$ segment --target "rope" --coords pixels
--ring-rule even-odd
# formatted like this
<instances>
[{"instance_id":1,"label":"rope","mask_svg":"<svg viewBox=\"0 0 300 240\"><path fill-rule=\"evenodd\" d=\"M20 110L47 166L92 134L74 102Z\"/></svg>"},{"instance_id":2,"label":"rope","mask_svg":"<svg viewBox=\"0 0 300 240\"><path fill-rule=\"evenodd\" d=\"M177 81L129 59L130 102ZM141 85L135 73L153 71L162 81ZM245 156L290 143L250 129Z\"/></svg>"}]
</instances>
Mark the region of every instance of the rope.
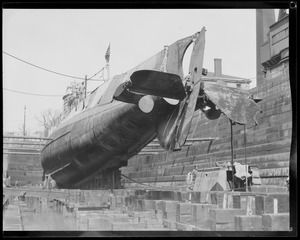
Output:
<instances>
[{"instance_id":1,"label":"rope","mask_svg":"<svg viewBox=\"0 0 300 240\"><path fill-rule=\"evenodd\" d=\"M83 80L85 80L85 78L78 77L69 75L56 72L39 66L26 61L19 58L3 51L1 51L5 54L22 62L30 65L43 70L46 71L59 75L66 77L78 79ZM102 80L90 79L95 76L99 73L105 68L103 66L103 68L91 77L86 80L95 81L104 81Z\"/></svg>"}]
</instances>

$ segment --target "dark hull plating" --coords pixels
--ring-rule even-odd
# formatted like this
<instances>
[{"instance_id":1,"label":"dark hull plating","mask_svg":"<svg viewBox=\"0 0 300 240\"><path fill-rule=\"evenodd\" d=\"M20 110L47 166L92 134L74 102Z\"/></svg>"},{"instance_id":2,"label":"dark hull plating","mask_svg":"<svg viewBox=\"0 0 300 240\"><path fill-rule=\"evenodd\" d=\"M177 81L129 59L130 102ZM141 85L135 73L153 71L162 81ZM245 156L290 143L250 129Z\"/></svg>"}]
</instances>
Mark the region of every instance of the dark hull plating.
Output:
<instances>
[{"instance_id":1,"label":"dark hull plating","mask_svg":"<svg viewBox=\"0 0 300 240\"><path fill-rule=\"evenodd\" d=\"M162 98L155 99L155 107L150 114L146 114L141 111L137 105L119 102L114 102L103 106L99 106L89 109L60 126L51 136L53 140L46 145L42 152L42 166L46 174L51 174L52 177L60 187L76 187L88 180L101 170L110 167L119 167L125 164L128 159L139 152L143 147L153 140L156 136L156 128L162 115L166 112L172 111L174 107L166 103Z\"/></svg>"}]
</instances>

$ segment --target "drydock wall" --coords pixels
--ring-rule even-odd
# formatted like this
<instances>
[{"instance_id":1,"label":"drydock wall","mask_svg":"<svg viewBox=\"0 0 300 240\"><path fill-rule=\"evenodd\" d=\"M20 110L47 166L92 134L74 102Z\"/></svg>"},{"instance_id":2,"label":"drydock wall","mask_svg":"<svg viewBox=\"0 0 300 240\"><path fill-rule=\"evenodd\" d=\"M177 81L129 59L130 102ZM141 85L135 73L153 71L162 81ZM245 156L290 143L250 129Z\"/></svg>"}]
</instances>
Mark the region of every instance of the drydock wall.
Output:
<instances>
[{"instance_id":1,"label":"drydock wall","mask_svg":"<svg viewBox=\"0 0 300 240\"><path fill-rule=\"evenodd\" d=\"M39 155L30 155L30 152L26 155L8 154L8 168L7 172L10 177L11 175L11 184L13 187L17 179L18 181L18 185L21 186L30 184L34 186L35 185L40 185L42 184L42 180L43 170L41 166L41 162L40 157Z\"/></svg>"},{"instance_id":2,"label":"drydock wall","mask_svg":"<svg viewBox=\"0 0 300 240\"><path fill-rule=\"evenodd\" d=\"M262 98L262 101L258 103L263 111L258 118L258 125L251 127L246 125L246 143L244 139L244 125L233 125L233 137L234 161L245 164L245 150L247 164L258 167L263 184L280 185L284 185L289 172L290 148L291 144L292 124L292 107L289 77L287 71L280 71L276 77L264 82L256 88L250 89L255 98ZM188 138L196 138L215 137L219 139L209 142L194 142L192 146L184 147L181 151L166 153L168 152L160 152L154 155L137 155L128 160L127 166L121 168L121 173L135 180L140 182L158 186L165 185L183 185L187 173L193 169L196 165L202 168L211 167L217 164L231 161L231 148L230 125L229 119L223 114L219 119L211 121L207 119L203 113L197 111L194 115L191 131ZM125 183L125 187L133 187L138 185L126 178Z\"/></svg>"}]
</instances>

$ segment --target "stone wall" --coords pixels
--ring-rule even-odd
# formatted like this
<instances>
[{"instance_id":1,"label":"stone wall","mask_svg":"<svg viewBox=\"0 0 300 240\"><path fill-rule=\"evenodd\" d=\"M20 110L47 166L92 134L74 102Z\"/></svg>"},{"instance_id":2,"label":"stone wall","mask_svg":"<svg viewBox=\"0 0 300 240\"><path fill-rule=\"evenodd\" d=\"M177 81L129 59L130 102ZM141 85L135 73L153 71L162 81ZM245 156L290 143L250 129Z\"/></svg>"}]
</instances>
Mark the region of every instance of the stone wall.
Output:
<instances>
[{"instance_id":1,"label":"stone wall","mask_svg":"<svg viewBox=\"0 0 300 240\"><path fill-rule=\"evenodd\" d=\"M233 136L234 162L246 163L258 167L262 180L262 184L277 185L284 185L289 172L290 148L291 144L292 124L292 107L289 77L283 73L272 80L265 81L260 86L249 90L255 97L264 99L259 104L263 112L258 116L258 126L246 126L246 141L245 143L244 125L233 125ZM202 168L212 167L217 165L217 163L226 163L231 161L231 147L230 124L229 120L224 114L217 120L208 120L201 111L197 111L194 115L191 130L188 138L197 138L214 137L216 139L210 143L209 141L196 141L190 146L183 147L182 151L172 152L162 152L152 155L137 155L128 160L127 166L121 168L121 173L135 180L140 182L158 186L173 186L184 185L185 177L196 165ZM139 185L126 178L124 187L132 187Z\"/></svg>"},{"instance_id":2,"label":"stone wall","mask_svg":"<svg viewBox=\"0 0 300 240\"><path fill-rule=\"evenodd\" d=\"M11 178L11 186L15 186L15 181L18 180L18 184L19 186L28 185L33 185L33 186L42 184L42 180L43 170L41 164L40 156L38 155L31 155L29 150L27 155L11 154L8 155L8 168L7 170L8 176L12 177ZM22 151L26 152L26 149Z\"/></svg>"}]
</instances>

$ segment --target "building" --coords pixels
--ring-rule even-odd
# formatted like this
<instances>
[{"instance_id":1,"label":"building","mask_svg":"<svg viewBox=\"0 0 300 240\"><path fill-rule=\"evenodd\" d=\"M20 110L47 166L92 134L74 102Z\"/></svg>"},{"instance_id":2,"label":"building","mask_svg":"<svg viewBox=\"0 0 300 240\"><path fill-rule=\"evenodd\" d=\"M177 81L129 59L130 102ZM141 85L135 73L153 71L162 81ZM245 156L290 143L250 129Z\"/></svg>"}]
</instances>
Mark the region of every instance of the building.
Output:
<instances>
[{"instance_id":1,"label":"building","mask_svg":"<svg viewBox=\"0 0 300 240\"><path fill-rule=\"evenodd\" d=\"M258 59L262 67L262 81L270 81L275 78L283 74L288 76L289 72L289 15L282 9L279 14L277 22L269 26L269 32L268 37L264 43L260 47L260 59Z\"/></svg>"},{"instance_id":2,"label":"building","mask_svg":"<svg viewBox=\"0 0 300 240\"><path fill-rule=\"evenodd\" d=\"M249 79L242 78L228 75L224 75L222 72L222 59L216 58L214 60L214 72L207 72L207 75L202 77L202 80L206 82L211 82L215 83L219 81L221 81L225 82L227 86L248 90L250 87L251 80Z\"/></svg>"}]
</instances>

